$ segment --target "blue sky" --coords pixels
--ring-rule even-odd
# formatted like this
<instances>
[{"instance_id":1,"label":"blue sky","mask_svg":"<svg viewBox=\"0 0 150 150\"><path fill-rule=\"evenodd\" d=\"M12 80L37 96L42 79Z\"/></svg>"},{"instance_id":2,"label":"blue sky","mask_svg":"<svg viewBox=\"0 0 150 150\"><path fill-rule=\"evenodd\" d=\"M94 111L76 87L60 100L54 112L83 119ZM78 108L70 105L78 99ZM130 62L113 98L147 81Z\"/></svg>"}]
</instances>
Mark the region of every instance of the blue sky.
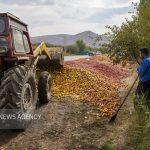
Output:
<instances>
[{"instance_id":1,"label":"blue sky","mask_svg":"<svg viewBox=\"0 0 150 150\"><path fill-rule=\"evenodd\" d=\"M99 34L105 33L108 30L104 27L107 25L119 25L127 18L131 19L131 15L128 12L133 10L132 2L139 2L139 0L13 0L10 4L10 0L0 0L0 12L9 12L14 14L20 18L29 25L29 29L31 36L43 35L52 34L60 34L64 33L69 34L75 34L83 31L90 30Z\"/></svg>"}]
</instances>

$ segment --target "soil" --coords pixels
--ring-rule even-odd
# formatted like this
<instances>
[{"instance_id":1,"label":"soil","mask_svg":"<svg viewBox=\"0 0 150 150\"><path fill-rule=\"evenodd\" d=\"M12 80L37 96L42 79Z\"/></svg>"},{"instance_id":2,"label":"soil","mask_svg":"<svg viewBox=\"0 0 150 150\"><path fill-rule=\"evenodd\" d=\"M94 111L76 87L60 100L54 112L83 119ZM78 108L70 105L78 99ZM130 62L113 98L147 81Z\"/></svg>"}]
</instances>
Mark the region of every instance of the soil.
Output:
<instances>
[{"instance_id":1,"label":"soil","mask_svg":"<svg viewBox=\"0 0 150 150\"><path fill-rule=\"evenodd\" d=\"M105 143L110 143L114 145L119 150L123 149L125 141L126 135L127 130L130 124L130 120L134 111L133 103L130 96L122 108L118 115L116 120L114 124L109 124L109 118L100 118L98 114L99 112L98 108L88 103L83 103L79 101L73 101L70 97L60 98L53 97L51 102L37 109L42 115L42 120L39 127L30 127L24 131L16 130L0 130L0 149L3 150L47 150L100 150L101 145ZM134 77L131 77L125 80L125 83L128 87L120 89L120 93L121 97L124 97L127 91L131 85L133 81Z\"/></svg>"}]
</instances>

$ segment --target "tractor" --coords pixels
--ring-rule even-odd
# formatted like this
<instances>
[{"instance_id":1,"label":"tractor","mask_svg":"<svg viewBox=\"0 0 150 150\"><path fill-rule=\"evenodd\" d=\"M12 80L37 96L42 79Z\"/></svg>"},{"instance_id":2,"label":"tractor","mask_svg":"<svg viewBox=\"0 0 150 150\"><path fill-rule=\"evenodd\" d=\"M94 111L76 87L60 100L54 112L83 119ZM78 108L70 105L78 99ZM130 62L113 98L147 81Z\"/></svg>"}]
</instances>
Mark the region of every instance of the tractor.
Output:
<instances>
[{"instance_id":1,"label":"tractor","mask_svg":"<svg viewBox=\"0 0 150 150\"><path fill-rule=\"evenodd\" d=\"M0 113L4 113L8 110L17 110L16 113L25 114L32 114L36 110L37 102L44 103L48 103L51 98L51 76L49 72L42 70L39 76L36 76L38 65L43 62L44 64L41 65L50 65L47 67L51 67L51 63L53 60L58 63L59 66L63 66L63 50L56 51L52 51L47 48L45 43L43 42L33 51L27 24L23 22L17 17L9 13L0 13Z\"/></svg>"}]
</instances>

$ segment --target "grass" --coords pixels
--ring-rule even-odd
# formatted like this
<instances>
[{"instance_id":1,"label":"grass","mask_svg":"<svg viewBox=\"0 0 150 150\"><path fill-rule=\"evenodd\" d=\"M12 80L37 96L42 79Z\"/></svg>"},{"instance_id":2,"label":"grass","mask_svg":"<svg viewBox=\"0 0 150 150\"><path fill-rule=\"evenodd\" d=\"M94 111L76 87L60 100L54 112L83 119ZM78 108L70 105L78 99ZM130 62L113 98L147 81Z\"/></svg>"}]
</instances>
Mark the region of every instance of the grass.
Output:
<instances>
[{"instance_id":1,"label":"grass","mask_svg":"<svg viewBox=\"0 0 150 150\"><path fill-rule=\"evenodd\" d=\"M147 107L145 98L143 97L139 98L134 96L133 101L134 99L134 104L136 112L135 113L134 117L132 121L132 125L129 128L129 130L127 136L126 148L124 149L145 150L150 150L150 113Z\"/></svg>"},{"instance_id":2,"label":"grass","mask_svg":"<svg viewBox=\"0 0 150 150\"><path fill-rule=\"evenodd\" d=\"M107 143L104 144L100 146L100 150L115 150L114 146L111 145L113 144Z\"/></svg>"}]
</instances>

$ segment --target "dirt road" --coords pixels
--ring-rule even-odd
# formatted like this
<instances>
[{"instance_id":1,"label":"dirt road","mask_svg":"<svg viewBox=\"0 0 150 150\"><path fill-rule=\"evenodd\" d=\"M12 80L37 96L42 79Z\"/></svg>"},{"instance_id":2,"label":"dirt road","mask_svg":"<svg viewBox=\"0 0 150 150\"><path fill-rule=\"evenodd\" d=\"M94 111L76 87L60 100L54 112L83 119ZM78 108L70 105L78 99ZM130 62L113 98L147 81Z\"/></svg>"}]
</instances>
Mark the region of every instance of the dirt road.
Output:
<instances>
[{"instance_id":1,"label":"dirt road","mask_svg":"<svg viewBox=\"0 0 150 150\"><path fill-rule=\"evenodd\" d=\"M23 132L11 131L1 131L0 136L0 145L6 149L12 149L16 150L25 149L33 150L31 149L50 150L63 150L84 149L99 149L94 145L98 145L100 137L104 134L104 127L101 121L102 120L97 120L95 115L91 115L98 112L98 110L92 106L88 104L83 104L80 102L74 102L68 98L63 99L63 101L56 98L53 98L51 103L40 108L39 108L44 116L42 120L42 124L40 128L30 128Z\"/></svg>"}]
</instances>

